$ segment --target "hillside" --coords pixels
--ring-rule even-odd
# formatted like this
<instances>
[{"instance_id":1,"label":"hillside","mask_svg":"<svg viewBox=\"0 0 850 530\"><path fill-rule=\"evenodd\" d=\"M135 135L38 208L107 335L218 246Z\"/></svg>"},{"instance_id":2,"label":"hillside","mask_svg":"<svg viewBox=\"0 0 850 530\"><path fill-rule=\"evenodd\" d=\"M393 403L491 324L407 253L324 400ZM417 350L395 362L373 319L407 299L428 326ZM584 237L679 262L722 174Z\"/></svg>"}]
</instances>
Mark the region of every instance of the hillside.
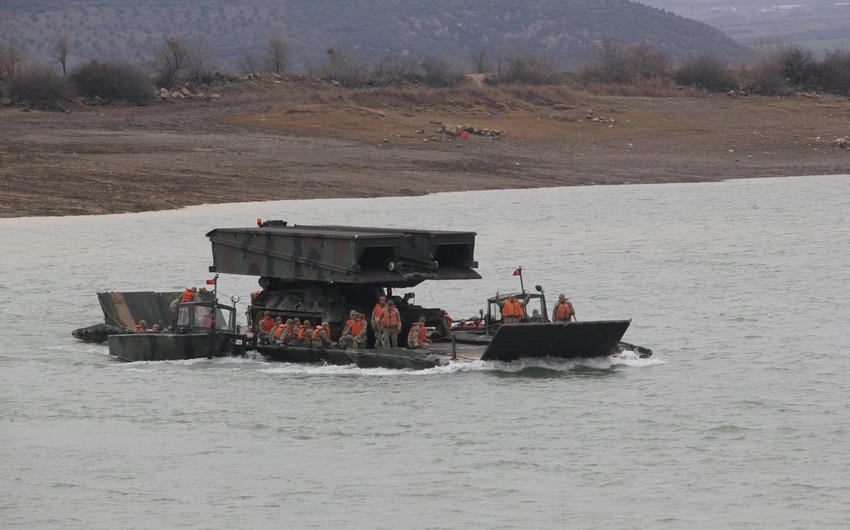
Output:
<instances>
[{"instance_id":1,"label":"hillside","mask_svg":"<svg viewBox=\"0 0 850 530\"><path fill-rule=\"evenodd\" d=\"M750 44L768 41L800 44L816 51L821 50L850 49L850 4L833 0L808 0L790 3L778 3L772 4L759 1L735 0L641 0L644 4L667 10L686 17L701 21L719 29L739 42Z\"/></svg>"},{"instance_id":2,"label":"hillside","mask_svg":"<svg viewBox=\"0 0 850 530\"><path fill-rule=\"evenodd\" d=\"M247 51L259 49L269 36L281 35L290 41L296 68L322 59L328 46L355 48L369 60L387 52L413 56L442 55L466 64L474 51L483 48L491 55L514 49L546 50L561 68L579 66L599 41L650 42L677 60L707 53L732 61L745 55L746 49L712 27L659 9L624 0L525 1L521 7L509 0L436 0L411 3L405 0L310 0L206 0L202 2L187 0L67 0L61 3L50 0L3 0L0 4L0 40L15 38L26 43L28 57L47 59L50 46L62 35L71 41L70 63L115 59L146 60L167 35L190 41L203 40L213 47L222 68L230 70Z\"/></svg>"}]
</instances>

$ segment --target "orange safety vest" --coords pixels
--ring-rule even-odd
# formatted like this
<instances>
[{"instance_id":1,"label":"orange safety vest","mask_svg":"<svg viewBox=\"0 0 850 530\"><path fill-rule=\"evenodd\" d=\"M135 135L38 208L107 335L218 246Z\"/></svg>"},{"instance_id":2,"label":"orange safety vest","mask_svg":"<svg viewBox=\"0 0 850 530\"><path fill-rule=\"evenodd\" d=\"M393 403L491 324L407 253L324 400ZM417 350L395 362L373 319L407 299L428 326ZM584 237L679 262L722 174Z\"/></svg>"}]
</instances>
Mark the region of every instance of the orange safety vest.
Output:
<instances>
[{"instance_id":1,"label":"orange safety vest","mask_svg":"<svg viewBox=\"0 0 850 530\"><path fill-rule=\"evenodd\" d=\"M386 309L381 313L380 322L382 327L397 327L399 323L397 310L394 308L391 310Z\"/></svg>"},{"instance_id":2,"label":"orange safety vest","mask_svg":"<svg viewBox=\"0 0 850 530\"><path fill-rule=\"evenodd\" d=\"M181 302L191 302L193 301L194 293L191 289L187 289L182 293L181 298Z\"/></svg>"},{"instance_id":3,"label":"orange safety vest","mask_svg":"<svg viewBox=\"0 0 850 530\"><path fill-rule=\"evenodd\" d=\"M274 335L273 335L275 339L280 339L283 333L286 329L288 327L284 324L280 324L282 325L278 325L274 332Z\"/></svg>"},{"instance_id":4,"label":"orange safety vest","mask_svg":"<svg viewBox=\"0 0 850 530\"><path fill-rule=\"evenodd\" d=\"M522 306L518 300L514 300L512 303L510 300L505 300L504 304L502 308L502 317L522 317L523 313Z\"/></svg>"},{"instance_id":5,"label":"orange safety vest","mask_svg":"<svg viewBox=\"0 0 850 530\"><path fill-rule=\"evenodd\" d=\"M297 339L302 340L306 338L307 338L310 333L311 330L310 330L303 324L298 325L299 329L297 336Z\"/></svg>"},{"instance_id":6,"label":"orange safety vest","mask_svg":"<svg viewBox=\"0 0 850 530\"><path fill-rule=\"evenodd\" d=\"M316 328L315 328L312 333L311 336L312 339L316 339L319 338L319 334L322 329L322 327L320 326Z\"/></svg>"},{"instance_id":7,"label":"orange safety vest","mask_svg":"<svg viewBox=\"0 0 850 530\"><path fill-rule=\"evenodd\" d=\"M372 317L373 320L380 318L380 316L384 308L384 307L379 304L381 303L376 303L375 307L373 308Z\"/></svg>"},{"instance_id":8,"label":"orange safety vest","mask_svg":"<svg viewBox=\"0 0 850 530\"><path fill-rule=\"evenodd\" d=\"M556 311L555 320L561 320L568 321L571 319L572 313L571 309L568 303L564 302L563 303L559 303Z\"/></svg>"},{"instance_id":9,"label":"orange safety vest","mask_svg":"<svg viewBox=\"0 0 850 530\"><path fill-rule=\"evenodd\" d=\"M427 337L427 328L423 325L419 325L419 329L418 338L419 342L424 341ZM408 338L413 337L414 333L414 327L412 326L408 334Z\"/></svg>"},{"instance_id":10,"label":"orange safety vest","mask_svg":"<svg viewBox=\"0 0 850 530\"><path fill-rule=\"evenodd\" d=\"M265 332L271 332L272 329L275 323L274 319L264 317L260 322L260 325Z\"/></svg>"},{"instance_id":11,"label":"orange safety vest","mask_svg":"<svg viewBox=\"0 0 850 530\"><path fill-rule=\"evenodd\" d=\"M350 334L355 337L360 334L365 324L364 320L357 319L353 321L350 330Z\"/></svg>"}]
</instances>

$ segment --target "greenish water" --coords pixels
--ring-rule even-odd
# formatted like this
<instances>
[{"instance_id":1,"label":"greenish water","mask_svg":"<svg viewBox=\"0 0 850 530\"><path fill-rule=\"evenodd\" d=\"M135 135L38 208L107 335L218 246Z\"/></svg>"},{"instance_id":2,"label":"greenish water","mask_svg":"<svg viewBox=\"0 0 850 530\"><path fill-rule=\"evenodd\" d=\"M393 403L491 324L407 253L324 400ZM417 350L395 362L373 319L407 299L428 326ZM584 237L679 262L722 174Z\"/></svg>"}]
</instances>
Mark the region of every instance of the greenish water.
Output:
<instances>
[{"instance_id":1,"label":"greenish water","mask_svg":"<svg viewBox=\"0 0 850 530\"><path fill-rule=\"evenodd\" d=\"M285 202L199 207L178 211L114 216L0 220L0 494L2 527L41 528L362 528L841 528L850 521L848 380L850 340L845 325L850 311L850 176L735 181L709 184L625 186L446 194L418 198ZM476 256L484 280L422 285L414 289L418 304L443 306L459 316L476 314L486 296L519 286L510 272L522 264L526 282L569 294L581 319L633 318L626 340L654 349L653 358L581 362L472 363L417 372L277 364L254 358L123 364L112 360L104 347L75 342L69 331L101 320L96 290L174 290L203 283L211 257L205 233L215 227L250 226L257 217L286 219L295 223L373 224L384 218L393 226L477 230ZM246 298L256 279L223 275L220 290ZM503 212L515 212L518 222L505 226Z\"/></svg>"}]
</instances>

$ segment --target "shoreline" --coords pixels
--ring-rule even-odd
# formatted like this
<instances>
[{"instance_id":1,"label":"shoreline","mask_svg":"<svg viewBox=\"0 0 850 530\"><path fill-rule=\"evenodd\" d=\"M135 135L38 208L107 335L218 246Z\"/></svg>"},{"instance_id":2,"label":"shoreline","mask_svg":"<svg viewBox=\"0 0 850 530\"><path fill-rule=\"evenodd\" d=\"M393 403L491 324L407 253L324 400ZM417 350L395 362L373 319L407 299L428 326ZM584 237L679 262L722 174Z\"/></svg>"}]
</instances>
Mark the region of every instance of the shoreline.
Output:
<instances>
[{"instance_id":1,"label":"shoreline","mask_svg":"<svg viewBox=\"0 0 850 530\"><path fill-rule=\"evenodd\" d=\"M461 113L438 109L397 108L365 111L352 105L309 105L281 98L214 104L164 104L146 108L102 108L69 113L28 112L0 108L0 218L127 213L176 209L185 206L292 199L399 197L444 192L623 184L710 182L736 179L848 174L850 150L836 147L835 139L850 136L850 102L849 98L684 97L680 98L596 96L591 101L555 109L538 107L495 114L480 108ZM498 139L472 135L464 140L440 133L435 123L465 123L507 131ZM589 120L590 108L602 122Z\"/></svg>"}]
</instances>

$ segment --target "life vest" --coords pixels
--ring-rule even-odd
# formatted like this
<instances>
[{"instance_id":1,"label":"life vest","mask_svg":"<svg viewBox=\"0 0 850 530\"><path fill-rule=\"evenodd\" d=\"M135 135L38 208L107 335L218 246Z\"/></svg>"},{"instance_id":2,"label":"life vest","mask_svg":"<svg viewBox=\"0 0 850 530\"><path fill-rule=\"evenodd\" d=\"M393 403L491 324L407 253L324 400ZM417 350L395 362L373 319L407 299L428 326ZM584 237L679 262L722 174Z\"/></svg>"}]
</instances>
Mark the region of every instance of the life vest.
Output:
<instances>
[{"instance_id":1,"label":"life vest","mask_svg":"<svg viewBox=\"0 0 850 530\"><path fill-rule=\"evenodd\" d=\"M380 303L376 303L372 313L372 320L378 320L384 308Z\"/></svg>"},{"instance_id":2,"label":"life vest","mask_svg":"<svg viewBox=\"0 0 850 530\"><path fill-rule=\"evenodd\" d=\"M385 309L381 314L380 321L381 327L397 327L399 323L398 314L397 310L394 308L392 309Z\"/></svg>"},{"instance_id":3,"label":"life vest","mask_svg":"<svg viewBox=\"0 0 850 530\"><path fill-rule=\"evenodd\" d=\"M360 319L356 319L352 324L350 330L350 334L355 337L360 334L366 321Z\"/></svg>"},{"instance_id":4,"label":"life vest","mask_svg":"<svg viewBox=\"0 0 850 530\"><path fill-rule=\"evenodd\" d=\"M135 325L131 330L131 332L140 331L146 329L139 325Z\"/></svg>"},{"instance_id":5,"label":"life vest","mask_svg":"<svg viewBox=\"0 0 850 530\"><path fill-rule=\"evenodd\" d=\"M351 335L356 335L356 333L353 328L354 328L354 324L360 320L358 319L351 319L351 318L346 321L345 327L343 328L342 335L346 335L346 332Z\"/></svg>"},{"instance_id":6,"label":"life vest","mask_svg":"<svg viewBox=\"0 0 850 530\"><path fill-rule=\"evenodd\" d=\"M306 326L302 324L300 325L299 326L299 330L297 335L297 339L302 340L309 338L310 330L306 328Z\"/></svg>"},{"instance_id":7,"label":"life vest","mask_svg":"<svg viewBox=\"0 0 850 530\"><path fill-rule=\"evenodd\" d=\"M421 333L417 332L416 333L417 328L421 330L421 326L415 325L410 328L410 329L408 333L408 339L412 338L416 335L421 335Z\"/></svg>"},{"instance_id":8,"label":"life vest","mask_svg":"<svg viewBox=\"0 0 850 530\"><path fill-rule=\"evenodd\" d=\"M285 324L280 324L282 325L278 325L274 332L273 337L276 339L280 339L282 336L284 331L286 331L287 327Z\"/></svg>"},{"instance_id":9,"label":"life vest","mask_svg":"<svg viewBox=\"0 0 850 530\"><path fill-rule=\"evenodd\" d=\"M187 289L182 293L181 298L181 302L192 302L195 294L191 289Z\"/></svg>"},{"instance_id":10,"label":"life vest","mask_svg":"<svg viewBox=\"0 0 850 530\"><path fill-rule=\"evenodd\" d=\"M265 332L270 333L275 323L274 319L264 317L260 322L260 325Z\"/></svg>"},{"instance_id":11,"label":"life vest","mask_svg":"<svg viewBox=\"0 0 850 530\"><path fill-rule=\"evenodd\" d=\"M572 310L567 302L562 302L564 303L559 303L556 310L555 319L561 321L570 321L572 314Z\"/></svg>"},{"instance_id":12,"label":"life vest","mask_svg":"<svg viewBox=\"0 0 850 530\"><path fill-rule=\"evenodd\" d=\"M510 300L505 300L504 304L502 308L502 317L522 317L523 313L522 306L518 300L514 300L512 303Z\"/></svg>"},{"instance_id":13,"label":"life vest","mask_svg":"<svg viewBox=\"0 0 850 530\"><path fill-rule=\"evenodd\" d=\"M426 340L427 336L427 330L426 326L420 324L419 328L419 332L418 339L420 343Z\"/></svg>"},{"instance_id":14,"label":"life vest","mask_svg":"<svg viewBox=\"0 0 850 530\"><path fill-rule=\"evenodd\" d=\"M321 337L319 335L322 330L322 326L318 326L313 330L311 335L311 339L317 339Z\"/></svg>"}]
</instances>

